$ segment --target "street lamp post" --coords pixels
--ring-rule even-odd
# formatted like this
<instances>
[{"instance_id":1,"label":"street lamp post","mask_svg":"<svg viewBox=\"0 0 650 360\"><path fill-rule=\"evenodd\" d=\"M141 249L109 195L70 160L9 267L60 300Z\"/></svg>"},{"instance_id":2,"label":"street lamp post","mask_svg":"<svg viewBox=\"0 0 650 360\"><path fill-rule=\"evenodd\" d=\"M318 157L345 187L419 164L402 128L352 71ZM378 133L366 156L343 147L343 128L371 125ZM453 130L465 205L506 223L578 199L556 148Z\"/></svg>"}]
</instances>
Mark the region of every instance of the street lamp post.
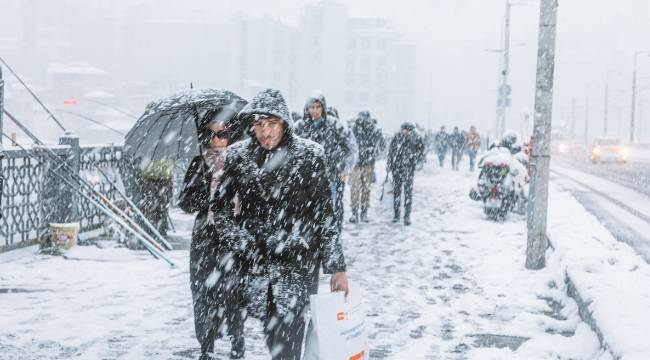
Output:
<instances>
[{"instance_id":1,"label":"street lamp post","mask_svg":"<svg viewBox=\"0 0 650 360\"><path fill-rule=\"evenodd\" d=\"M508 84L509 62L510 34L510 21L511 5L510 0L506 0L505 23L503 53L502 66L500 70L496 117L496 136L500 136L504 132L505 125L506 109L509 105L510 98L509 97L510 88Z\"/></svg>"},{"instance_id":2,"label":"street lamp post","mask_svg":"<svg viewBox=\"0 0 650 360\"><path fill-rule=\"evenodd\" d=\"M630 136L629 138L630 144L634 144L635 128L636 92L637 68L637 63L638 55L643 54L650 55L650 52L646 51L640 51L636 50L634 54L633 68L632 85L632 99L630 121Z\"/></svg>"},{"instance_id":3,"label":"street lamp post","mask_svg":"<svg viewBox=\"0 0 650 360\"><path fill-rule=\"evenodd\" d=\"M603 130L603 136L607 138L608 130L608 114L609 92L609 76L610 72L608 71L607 70L605 88L604 109Z\"/></svg>"}]
</instances>

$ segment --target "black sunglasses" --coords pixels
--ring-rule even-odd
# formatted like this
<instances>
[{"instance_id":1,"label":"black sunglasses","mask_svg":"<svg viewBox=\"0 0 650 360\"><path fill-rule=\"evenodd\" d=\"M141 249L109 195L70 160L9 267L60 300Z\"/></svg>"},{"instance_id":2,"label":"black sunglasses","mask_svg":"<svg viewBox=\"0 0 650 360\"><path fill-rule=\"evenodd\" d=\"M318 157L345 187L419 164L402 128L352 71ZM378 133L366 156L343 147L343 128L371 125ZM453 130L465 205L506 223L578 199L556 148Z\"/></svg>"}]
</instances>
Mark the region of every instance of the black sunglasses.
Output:
<instances>
[{"instance_id":1,"label":"black sunglasses","mask_svg":"<svg viewBox=\"0 0 650 360\"><path fill-rule=\"evenodd\" d=\"M225 139L229 139L230 137L230 132L226 130L221 130L219 131L210 133L212 138Z\"/></svg>"}]
</instances>

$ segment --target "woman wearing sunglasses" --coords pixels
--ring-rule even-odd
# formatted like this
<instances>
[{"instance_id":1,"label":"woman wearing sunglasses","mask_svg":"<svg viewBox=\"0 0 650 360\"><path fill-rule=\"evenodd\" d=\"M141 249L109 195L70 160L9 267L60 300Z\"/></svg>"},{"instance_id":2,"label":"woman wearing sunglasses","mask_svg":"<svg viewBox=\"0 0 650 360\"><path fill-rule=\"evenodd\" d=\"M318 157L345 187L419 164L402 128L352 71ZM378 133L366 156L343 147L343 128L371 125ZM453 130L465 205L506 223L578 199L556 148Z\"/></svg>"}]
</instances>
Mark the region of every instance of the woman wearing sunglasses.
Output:
<instances>
[{"instance_id":1,"label":"woman wearing sunglasses","mask_svg":"<svg viewBox=\"0 0 650 360\"><path fill-rule=\"evenodd\" d=\"M245 348L243 331L244 319L244 307L241 282L244 263L218 238L210 205L220 184L220 176L232 134L219 111L212 111L207 113L199 123L198 135L199 143L202 154L193 159L187 171L184 182L184 186L179 197L179 207L189 213L198 212L193 229L190 253L190 278L194 309L195 332L201 347L201 359L216 359L214 352L214 340L230 335L231 343L230 359L243 359ZM237 205L233 203L233 207L237 212Z\"/></svg>"}]
</instances>

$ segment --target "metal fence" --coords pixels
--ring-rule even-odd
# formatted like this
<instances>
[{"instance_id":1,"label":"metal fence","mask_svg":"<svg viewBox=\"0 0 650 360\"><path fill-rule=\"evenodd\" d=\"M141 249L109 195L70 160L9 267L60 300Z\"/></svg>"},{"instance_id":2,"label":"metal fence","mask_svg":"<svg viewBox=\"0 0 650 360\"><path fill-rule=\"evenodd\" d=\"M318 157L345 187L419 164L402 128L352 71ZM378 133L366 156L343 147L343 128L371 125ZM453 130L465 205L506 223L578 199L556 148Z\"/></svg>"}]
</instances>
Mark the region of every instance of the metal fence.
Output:
<instances>
[{"instance_id":1,"label":"metal fence","mask_svg":"<svg viewBox=\"0 0 650 360\"><path fill-rule=\"evenodd\" d=\"M80 223L82 232L99 229L105 219L100 212L86 201L74 195L74 191L56 179L51 171L55 165L48 157L36 150L30 151L10 149L3 151L3 157L0 161L0 167L4 180L0 225L0 252L35 243L46 230L51 219L60 218L60 214L54 214L62 208L72 209L74 216ZM122 148L118 146L101 146L79 147L77 138L71 145L52 147L53 151L64 159L78 159L77 165L71 167L111 199L115 199L115 191L111 186L95 169L95 164L99 165L109 177L119 181L120 166L122 158Z\"/></svg>"}]
</instances>

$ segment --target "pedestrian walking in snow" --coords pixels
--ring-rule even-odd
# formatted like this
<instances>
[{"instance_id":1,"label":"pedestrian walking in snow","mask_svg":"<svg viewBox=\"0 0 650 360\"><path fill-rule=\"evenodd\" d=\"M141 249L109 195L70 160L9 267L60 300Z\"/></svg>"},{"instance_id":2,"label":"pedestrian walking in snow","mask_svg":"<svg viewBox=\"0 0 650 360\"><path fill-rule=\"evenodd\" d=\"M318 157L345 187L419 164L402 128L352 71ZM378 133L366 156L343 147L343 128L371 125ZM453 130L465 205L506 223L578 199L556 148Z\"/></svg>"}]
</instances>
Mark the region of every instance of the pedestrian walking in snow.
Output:
<instances>
[{"instance_id":1,"label":"pedestrian walking in snow","mask_svg":"<svg viewBox=\"0 0 650 360\"><path fill-rule=\"evenodd\" d=\"M319 144L324 148L326 156L326 167L333 204L336 214L337 225L341 227L343 216L343 197L346 181L350 171L349 164L349 159L352 155L352 148L353 146L349 131L346 131L346 127L337 117L326 114L327 104L324 95L317 95L309 98L306 103L304 109L303 119L295 124L295 134L299 136L313 141Z\"/></svg>"},{"instance_id":2,"label":"pedestrian walking in snow","mask_svg":"<svg viewBox=\"0 0 650 360\"><path fill-rule=\"evenodd\" d=\"M414 176L417 164L424 155L424 141L414 130L414 125L408 122L402 124L400 131L393 138L390 145L387 164L387 172L391 172L393 177L394 215L393 222L400 222L401 198L403 191L404 197L404 224L408 226L411 224L410 218L412 205L412 199Z\"/></svg>"},{"instance_id":3,"label":"pedestrian walking in snow","mask_svg":"<svg viewBox=\"0 0 650 360\"><path fill-rule=\"evenodd\" d=\"M319 270L332 275L330 284L333 291L348 291L345 262L336 224L328 178L327 162L322 146L294 135L292 120L284 98L278 90L268 89L258 94L239 114L240 118L252 119L251 138L233 145L228 149L218 198L213 201L216 228L221 235L240 245L256 259L263 273L259 278L265 282L263 294L265 308L262 317L267 345L273 359L300 360L305 326L304 312L309 301L309 295L317 292ZM235 216L229 203L238 195L239 199L239 214Z\"/></svg>"},{"instance_id":4,"label":"pedestrian walking in snow","mask_svg":"<svg viewBox=\"0 0 650 360\"><path fill-rule=\"evenodd\" d=\"M444 167L444 162L449 145L448 141L449 141L445 126L441 126L440 130L435 136L434 140L435 150L437 154L439 162L440 168Z\"/></svg>"},{"instance_id":5,"label":"pedestrian walking in snow","mask_svg":"<svg viewBox=\"0 0 650 360\"><path fill-rule=\"evenodd\" d=\"M190 285L193 299L195 330L196 336L201 346L201 359L210 359L214 351L215 339L230 335L231 339L231 359L244 358L245 344L243 332L245 307L242 283L246 271L242 254L237 254L219 235L214 223L213 214L210 210L210 201L214 200L220 181L227 150L232 134L227 124L231 119L224 119L220 110L209 110L198 124L197 129L200 149L202 154L193 159L187 171L179 198L179 207L189 213L197 213L193 230L190 251ZM244 106L243 100L234 113Z\"/></svg>"},{"instance_id":6,"label":"pedestrian walking in snow","mask_svg":"<svg viewBox=\"0 0 650 360\"><path fill-rule=\"evenodd\" d=\"M168 218L169 209L172 199L173 185L172 180L174 164L174 160L164 159L151 160L138 176L137 185L139 189L135 195L135 204L142 212L152 225L153 224L161 235L166 236L169 228ZM141 222L141 226L151 235L155 235L152 231Z\"/></svg>"},{"instance_id":7,"label":"pedestrian walking in snow","mask_svg":"<svg viewBox=\"0 0 650 360\"><path fill-rule=\"evenodd\" d=\"M458 127L456 126L453 131L449 136L449 143L451 148L452 154L452 170L459 171L459 164L461 160L465 144L465 139L464 135L460 132Z\"/></svg>"},{"instance_id":8,"label":"pedestrian walking in snow","mask_svg":"<svg viewBox=\"0 0 650 360\"><path fill-rule=\"evenodd\" d=\"M470 171L474 171L476 160L477 154L481 144L481 140L480 135L477 131L474 125L471 125L469 131L467 134L465 147L466 147L469 159Z\"/></svg>"},{"instance_id":9,"label":"pedestrian walking in snow","mask_svg":"<svg viewBox=\"0 0 650 360\"><path fill-rule=\"evenodd\" d=\"M359 154L355 165L352 171L351 186L351 199L352 215L350 219L350 223L364 222L368 222L368 212L370 201L370 191L371 185L375 180L375 162L378 154L385 146L382 132L371 118L369 111L361 111L353 125L352 130L357 141Z\"/></svg>"}]
</instances>

